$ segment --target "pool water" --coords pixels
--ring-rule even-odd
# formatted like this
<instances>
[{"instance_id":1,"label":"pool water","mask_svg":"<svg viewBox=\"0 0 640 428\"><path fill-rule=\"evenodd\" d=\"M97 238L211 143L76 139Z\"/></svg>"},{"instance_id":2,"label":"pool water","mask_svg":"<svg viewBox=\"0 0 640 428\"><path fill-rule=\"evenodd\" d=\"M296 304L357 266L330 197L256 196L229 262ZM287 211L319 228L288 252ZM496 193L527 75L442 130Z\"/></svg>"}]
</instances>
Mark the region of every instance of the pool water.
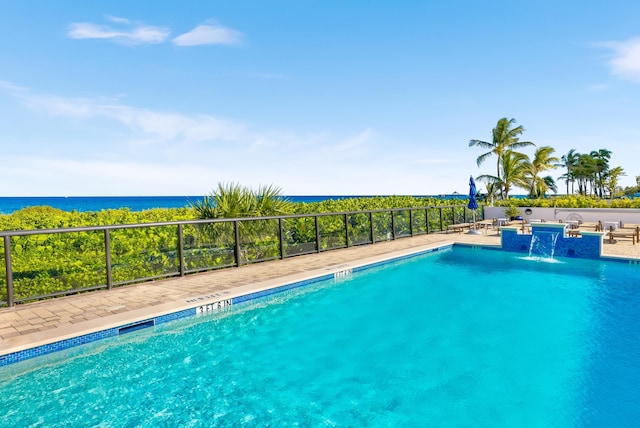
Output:
<instances>
[{"instance_id":1,"label":"pool water","mask_svg":"<svg viewBox=\"0 0 640 428\"><path fill-rule=\"evenodd\" d=\"M9 426L224 426L503 427L632 426L640 420L640 292L640 266L617 262L566 260L556 263L524 259L513 253L457 247L354 273L350 278L324 282L234 307L224 312L178 321L17 364L0 369L0 427Z\"/></svg>"}]
</instances>

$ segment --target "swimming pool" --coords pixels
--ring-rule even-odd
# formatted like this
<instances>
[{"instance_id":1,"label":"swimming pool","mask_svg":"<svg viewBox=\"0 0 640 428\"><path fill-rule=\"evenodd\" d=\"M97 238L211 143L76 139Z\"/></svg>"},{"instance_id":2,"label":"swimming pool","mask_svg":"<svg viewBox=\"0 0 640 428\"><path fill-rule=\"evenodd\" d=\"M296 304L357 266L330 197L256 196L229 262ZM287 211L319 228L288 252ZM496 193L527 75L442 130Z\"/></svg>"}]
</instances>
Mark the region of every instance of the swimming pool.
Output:
<instances>
[{"instance_id":1,"label":"swimming pool","mask_svg":"<svg viewBox=\"0 0 640 428\"><path fill-rule=\"evenodd\" d=\"M640 419L640 345L636 337L640 325L639 266L615 261L562 260L554 264L524 259L518 254L458 246L355 273L349 278L322 282L232 307L223 312L178 321L0 368L0 426L239 426L528 426L630 426Z\"/></svg>"}]
</instances>

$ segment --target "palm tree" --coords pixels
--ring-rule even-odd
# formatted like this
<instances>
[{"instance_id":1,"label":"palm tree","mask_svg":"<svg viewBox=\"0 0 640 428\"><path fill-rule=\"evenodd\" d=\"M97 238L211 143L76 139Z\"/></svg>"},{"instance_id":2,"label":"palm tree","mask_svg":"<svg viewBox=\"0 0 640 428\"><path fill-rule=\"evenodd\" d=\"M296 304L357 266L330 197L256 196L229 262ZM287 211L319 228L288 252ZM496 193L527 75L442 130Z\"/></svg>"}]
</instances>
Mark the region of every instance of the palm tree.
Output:
<instances>
[{"instance_id":1,"label":"palm tree","mask_svg":"<svg viewBox=\"0 0 640 428\"><path fill-rule=\"evenodd\" d=\"M501 162L502 172L501 177L490 175L480 175L478 179L494 186L497 186L501 189L504 199L508 199L512 187L528 188L528 184L527 175L529 171L529 160L528 155L521 153L508 150L501 156Z\"/></svg>"},{"instance_id":2,"label":"palm tree","mask_svg":"<svg viewBox=\"0 0 640 428\"><path fill-rule=\"evenodd\" d=\"M487 198L490 202L490 205L493 205L494 200L498 198L500 196L501 192L501 188L499 184L500 183L488 182L486 184L487 194Z\"/></svg>"},{"instance_id":3,"label":"palm tree","mask_svg":"<svg viewBox=\"0 0 640 428\"><path fill-rule=\"evenodd\" d=\"M474 139L470 140L469 147L476 146L490 151L481 155L477 159L477 165L480 166L490 155L497 155L496 173L496 177L500 182L503 178L501 175L501 168L504 154L508 151L516 152L512 150L529 146L535 146L534 143L526 141L519 141L519 137L524 131L523 126L511 127L516 123L515 119L502 118L498 120L496 127L492 131L492 141L488 142Z\"/></svg>"},{"instance_id":4,"label":"palm tree","mask_svg":"<svg viewBox=\"0 0 640 428\"><path fill-rule=\"evenodd\" d=\"M200 201L192 204L198 219L236 218L249 217L274 216L288 214L292 211L290 202L280 194L280 188L273 186L261 186L255 191L234 182L230 183L219 183L217 189L206 196ZM275 233L274 222L260 221L239 221L239 231L242 236L264 237ZM232 242L234 232L232 223L202 224L201 229L207 238L219 241ZM254 242L258 238L251 238Z\"/></svg>"},{"instance_id":5,"label":"palm tree","mask_svg":"<svg viewBox=\"0 0 640 428\"><path fill-rule=\"evenodd\" d=\"M290 213L291 209L290 203L286 198L282 197L280 188L272 185L266 186L260 186L256 192L233 182L231 183L219 183L217 189L193 205L198 218L203 219L272 216Z\"/></svg>"},{"instance_id":6,"label":"palm tree","mask_svg":"<svg viewBox=\"0 0 640 428\"><path fill-rule=\"evenodd\" d=\"M562 163L558 165L567 169L566 173L559 177L559 179L566 181L567 189L567 196L569 193L569 183L571 183L571 193L574 193L574 181L575 183L574 169L577 165L578 159L580 155L575 149L571 149L568 153L562 156L561 159Z\"/></svg>"},{"instance_id":7,"label":"palm tree","mask_svg":"<svg viewBox=\"0 0 640 428\"><path fill-rule=\"evenodd\" d=\"M573 169L573 174L578 184L578 193L585 196L589 193L589 187L593 193L595 185L597 168L596 167L595 161L590 154L580 154L577 163Z\"/></svg>"},{"instance_id":8,"label":"palm tree","mask_svg":"<svg viewBox=\"0 0 640 428\"><path fill-rule=\"evenodd\" d=\"M557 185L551 176L547 176L543 178L545 187L549 190L553 191L555 193L559 192L558 191Z\"/></svg>"},{"instance_id":9,"label":"palm tree","mask_svg":"<svg viewBox=\"0 0 640 428\"><path fill-rule=\"evenodd\" d=\"M618 166L609 170L607 175L606 182L609 192L610 199L613 199L616 189L618 186L618 181L621 176L626 176L622 167Z\"/></svg>"},{"instance_id":10,"label":"palm tree","mask_svg":"<svg viewBox=\"0 0 640 428\"><path fill-rule=\"evenodd\" d=\"M544 196L550 188L547 183L553 182L551 189L557 188L551 177L540 177L540 173L550 169L556 169L556 164L560 159L552 155L555 149L549 146L544 146L536 149L533 160L527 164L528 169L529 187L529 196L532 198L539 198Z\"/></svg>"},{"instance_id":11,"label":"palm tree","mask_svg":"<svg viewBox=\"0 0 640 428\"><path fill-rule=\"evenodd\" d=\"M604 175L608 172L609 166L609 162L611 151L604 149L600 149L597 151L592 151L590 155L595 161L596 172L596 176L597 192L599 197L603 197L604 189Z\"/></svg>"},{"instance_id":12,"label":"palm tree","mask_svg":"<svg viewBox=\"0 0 640 428\"><path fill-rule=\"evenodd\" d=\"M280 187L272 185L265 185L259 187L257 191L254 193L255 205L253 210L255 216L270 216L283 215L291 213L292 207L289 200L282 196Z\"/></svg>"}]
</instances>

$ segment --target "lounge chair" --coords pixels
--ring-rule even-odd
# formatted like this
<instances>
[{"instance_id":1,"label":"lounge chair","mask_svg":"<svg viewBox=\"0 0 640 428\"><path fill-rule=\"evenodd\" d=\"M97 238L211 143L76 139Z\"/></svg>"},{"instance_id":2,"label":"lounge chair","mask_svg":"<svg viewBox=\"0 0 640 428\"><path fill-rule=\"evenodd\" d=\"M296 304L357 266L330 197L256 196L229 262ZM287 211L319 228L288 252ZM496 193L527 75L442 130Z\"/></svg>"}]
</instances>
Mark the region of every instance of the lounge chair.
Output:
<instances>
[{"instance_id":1,"label":"lounge chair","mask_svg":"<svg viewBox=\"0 0 640 428\"><path fill-rule=\"evenodd\" d=\"M581 222L578 227L580 229L595 231L599 231L601 226L600 222Z\"/></svg>"},{"instance_id":2,"label":"lounge chair","mask_svg":"<svg viewBox=\"0 0 640 428\"><path fill-rule=\"evenodd\" d=\"M577 237L582 235L582 232L591 231L601 231L601 225L596 222L580 222L576 228L567 229L567 235Z\"/></svg>"},{"instance_id":3,"label":"lounge chair","mask_svg":"<svg viewBox=\"0 0 640 428\"><path fill-rule=\"evenodd\" d=\"M621 235L631 233L635 234L635 242L640 242L640 225L636 224L622 224L621 222L621 227L616 231L615 232L619 231Z\"/></svg>"},{"instance_id":4,"label":"lounge chair","mask_svg":"<svg viewBox=\"0 0 640 428\"><path fill-rule=\"evenodd\" d=\"M609 243L612 244L614 239L631 239L634 246L637 241L637 239L640 234L640 228L636 227L637 228L627 228L623 227L614 230L612 226L611 226L608 232L609 239Z\"/></svg>"},{"instance_id":5,"label":"lounge chair","mask_svg":"<svg viewBox=\"0 0 640 428\"><path fill-rule=\"evenodd\" d=\"M448 235L449 231L461 233L464 229L469 228L471 227L471 223L460 223L456 224L452 224L447 226L445 233Z\"/></svg>"}]
</instances>

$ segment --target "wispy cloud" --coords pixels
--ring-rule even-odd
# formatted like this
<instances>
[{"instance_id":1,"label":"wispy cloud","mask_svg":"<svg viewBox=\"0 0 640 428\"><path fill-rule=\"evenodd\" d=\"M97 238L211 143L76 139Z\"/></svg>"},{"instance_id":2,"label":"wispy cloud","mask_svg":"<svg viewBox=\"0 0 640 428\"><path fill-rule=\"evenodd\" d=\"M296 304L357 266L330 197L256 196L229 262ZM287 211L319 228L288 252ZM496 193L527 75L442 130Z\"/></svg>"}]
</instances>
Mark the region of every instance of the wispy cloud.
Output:
<instances>
[{"instance_id":1,"label":"wispy cloud","mask_svg":"<svg viewBox=\"0 0 640 428\"><path fill-rule=\"evenodd\" d=\"M244 140L248 137L246 127L243 123L208 115L185 115L177 113L156 111L122 104L116 99L109 99L71 98L35 93L25 88L18 87L7 82L0 82L0 88L4 88L6 92L21 100L22 104L35 111L42 111L52 116L81 119L102 118L113 120L132 130L137 142L143 141L149 143L172 142L235 141Z\"/></svg>"},{"instance_id":2,"label":"wispy cloud","mask_svg":"<svg viewBox=\"0 0 640 428\"><path fill-rule=\"evenodd\" d=\"M325 153L352 152L366 145L375 135L374 129L367 128L350 136L337 137L324 133L315 133L302 134L287 130L252 130L249 125L241 121L204 114L196 114L188 115L175 112L158 111L124 104L120 98L76 98L37 93L27 88L18 86L10 82L0 81L0 88L17 99L25 106L34 111L43 112L54 117L65 117L75 119L107 119L117 122L131 131L131 142L137 143L154 144L169 143L173 144L230 142L238 144L246 150L269 150L276 148L313 147Z\"/></svg>"},{"instance_id":3,"label":"wispy cloud","mask_svg":"<svg viewBox=\"0 0 640 428\"><path fill-rule=\"evenodd\" d=\"M140 22L132 22L125 18L107 16L106 19L116 25L113 26L96 24L87 22L75 23L70 24L68 28L67 37L74 39L103 39L126 45L157 44L165 42L170 34L169 28L147 25Z\"/></svg>"},{"instance_id":4,"label":"wispy cloud","mask_svg":"<svg viewBox=\"0 0 640 428\"><path fill-rule=\"evenodd\" d=\"M636 82L640 82L640 37L636 37L625 41L619 42L608 42L600 43L599 46L608 48L612 51L612 55L609 59L608 63L611 68L612 73L620 78Z\"/></svg>"},{"instance_id":5,"label":"wispy cloud","mask_svg":"<svg viewBox=\"0 0 640 428\"><path fill-rule=\"evenodd\" d=\"M0 80L0 88L5 90L7 92L15 94L18 93L24 92L29 90L28 88L19 86L13 83L8 81Z\"/></svg>"},{"instance_id":6,"label":"wispy cloud","mask_svg":"<svg viewBox=\"0 0 640 428\"><path fill-rule=\"evenodd\" d=\"M112 16L110 15L106 15L105 18L106 19L112 22L116 23L129 24L131 21L129 19L125 18Z\"/></svg>"},{"instance_id":7,"label":"wispy cloud","mask_svg":"<svg viewBox=\"0 0 640 428\"><path fill-rule=\"evenodd\" d=\"M211 179L221 174L215 165L196 165L192 163L170 162L157 163L141 160L130 160L118 159L104 160L97 158L70 159L66 157L56 157L18 156L6 159L12 163L0 173L0 178L15 183L9 191L15 195L25 195L30 194L46 196L77 195L144 195L153 193L152 189L160 188L166 194L205 194L212 184ZM49 184L46 191L42 185L44 179ZM15 177L25 177L17 181Z\"/></svg>"},{"instance_id":8,"label":"wispy cloud","mask_svg":"<svg viewBox=\"0 0 640 428\"><path fill-rule=\"evenodd\" d=\"M204 24L196 27L192 30L178 36L171 41L178 46L191 46L216 44L236 46L243 44L244 34L238 31L215 24Z\"/></svg>"},{"instance_id":9,"label":"wispy cloud","mask_svg":"<svg viewBox=\"0 0 640 428\"><path fill-rule=\"evenodd\" d=\"M81 160L77 149L71 152L56 151L52 159L44 157L37 161L33 155L24 155L32 160L25 162L11 161L13 176L7 171L0 171L0 183L4 177L28 177L32 187L17 187L11 191L24 194L38 194L37 186L45 179L51 189L68 194L108 194L115 191L121 194L145 194L145 189L158 188L174 194L197 194L209 189L194 189L195 183L205 183L209 187L212 180L241 180L245 183L278 182L294 182L302 185L311 160L320 164L330 163L336 168L347 172L338 181L342 183L351 180L353 156L364 156L376 162L375 147L363 152L376 134L373 129L367 129L344 136L335 136L329 132L301 133L286 129L255 129L241 121L204 114L185 114L155 110L128 105L120 98L75 98L42 94L9 82L0 81L0 89L33 111L50 116L84 122L88 128L93 128L91 122L95 121L100 134ZM262 168L266 164L287 166L266 171ZM112 135L103 134L105 121L113 131ZM224 160L243 158L241 164ZM85 141L76 141L72 144L82 145ZM181 160L186 163L182 166L175 166Z\"/></svg>"},{"instance_id":10,"label":"wispy cloud","mask_svg":"<svg viewBox=\"0 0 640 428\"><path fill-rule=\"evenodd\" d=\"M337 152L344 152L351 151L362 146L371 139L374 134L373 129L368 128L355 135L346 138L339 143L332 146L328 147L329 150Z\"/></svg>"},{"instance_id":11,"label":"wispy cloud","mask_svg":"<svg viewBox=\"0 0 640 428\"><path fill-rule=\"evenodd\" d=\"M105 16L105 20L111 23L110 25L82 22L69 24L67 37L74 39L103 39L126 45L160 44L168 40L171 30L166 27L154 26L120 17ZM174 45L179 46L219 45L238 46L243 44L245 35L241 32L215 23L205 23L196 27L191 30L176 37L171 40Z\"/></svg>"},{"instance_id":12,"label":"wispy cloud","mask_svg":"<svg viewBox=\"0 0 640 428\"><path fill-rule=\"evenodd\" d=\"M425 165L429 165L444 164L451 163L451 161L446 159L436 158L420 158L422 159L417 159L412 162L412 163L416 164Z\"/></svg>"},{"instance_id":13,"label":"wispy cloud","mask_svg":"<svg viewBox=\"0 0 640 428\"><path fill-rule=\"evenodd\" d=\"M605 83L601 83L603 84L594 84L587 87L587 90L590 92L599 92L604 91L608 89L609 85Z\"/></svg>"}]
</instances>

